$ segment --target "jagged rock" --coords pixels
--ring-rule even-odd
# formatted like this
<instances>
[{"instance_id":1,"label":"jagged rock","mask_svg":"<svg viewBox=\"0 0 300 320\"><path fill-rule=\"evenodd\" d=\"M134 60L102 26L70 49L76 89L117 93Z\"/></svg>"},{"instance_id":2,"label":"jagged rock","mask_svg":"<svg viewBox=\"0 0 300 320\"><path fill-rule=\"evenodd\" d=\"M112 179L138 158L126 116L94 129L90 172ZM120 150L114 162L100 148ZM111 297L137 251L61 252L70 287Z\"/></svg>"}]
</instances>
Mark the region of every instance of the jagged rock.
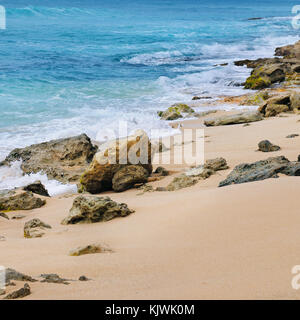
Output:
<instances>
[{"instance_id":1,"label":"jagged rock","mask_svg":"<svg viewBox=\"0 0 300 320\"><path fill-rule=\"evenodd\" d=\"M120 170L129 165L138 165L146 169L150 175L152 171L151 158L151 143L146 133L142 130L137 130L134 135L106 143L100 146L99 152L95 156L91 164L84 173L80 179L81 187L81 191L86 191L94 194L109 190L111 190L113 186L113 179L115 174Z\"/></svg>"},{"instance_id":2,"label":"jagged rock","mask_svg":"<svg viewBox=\"0 0 300 320\"><path fill-rule=\"evenodd\" d=\"M221 157L213 159L209 159L205 162L204 167L205 169L209 169L214 171L225 170L229 168L225 159Z\"/></svg>"},{"instance_id":3,"label":"jagged rock","mask_svg":"<svg viewBox=\"0 0 300 320\"><path fill-rule=\"evenodd\" d=\"M176 120L185 116L190 116L194 114L194 109L185 104L184 104L178 103L180 104L176 104L170 107L165 111L158 111L158 114L162 120Z\"/></svg>"},{"instance_id":4,"label":"jagged rock","mask_svg":"<svg viewBox=\"0 0 300 320\"><path fill-rule=\"evenodd\" d=\"M5 191L0 191L0 210L6 210L10 211L21 210L29 210L39 208L45 205L46 201L36 197L30 192L20 191L7 190Z\"/></svg>"},{"instance_id":5,"label":"jagged rock","mask_svg":"<svg viewBox=\"0 0 300 320\"><path fill-rule=\"evenodd\" d=\"M295 58L299 59L300 57L300 41L298 41L294 44L281 47L275 49L275 55L278 56L282 56L286 58Z\"/></svg>"},{"instance_id":6,"label":"jagged rock","mask_svg":"<svg viewBox=\"0 0 300 320\"><path fill-rule=\"evenodd\" d=\"M257 112L244 112L246 113L241 113L233 115L228 115L219 117L212 119L208 119L204 121L204 124L209 127L210 126L215 126L228 125L246 123L264 120L261 114Z\"/></svg>"},{"instance_id":7,"label":"jagged rock","mask_svg":"<svg viewBox=\"0 0 300 320\"><path fill-rule=\"evenodd\" d=\"M39 276L43 278L44 279L40 282L45 283L51 283L62 284L69 285L69 282L70 280L62 278L60 276L56 274L41 274L41 276Z\"/></svg>"},{"instance_id":8,"label":"jagged rock","mask_svg":"<svg viewBox=\"0 0 300 320\"><path fill-rule=\"evenodd\" d=\"M281 149L279 146L275 145L273 145L270 141L266 140L262 140L264 141L260 141L258 145L258 150L264 152L272 152L277 151Z\"/></svg>"},{"instance_id":9,"label":"jagged rock","mask_svg":"<svg viewBox=\"0 0 300 320\"><path fill-rule=\"evenodd\" d=\"M81 281L88 281L91 279L88 279L85 275L81 275L83 276L80 276L78 280Z\"/></svg>"},{"instance_id":10,"label":"jagged rock","mask_svg":"<svg viewBox=\"0 0 300 320\"><path fill-rule=\"evenodd\" d=\"M9 217L5 214L7 213L1 212L0 213L0 217L2 217L8 220L9 220Z\"/></svg>"},{"instance_id":11,"label":"jagged rock","mask_svg":"<svg viewBox=\"0 0 300 320\"><path fill-rule=\"evenodd\" d=\"M49 179L55 179L64 183L77 181L85 169L88 164L92 159L97 150L97 147L93 146L90 139L87 135L83 134L78 136L64 139L60 139L33 145L25 148L13 150L0 165L1 166L10 164L15 161L22 160L21 168L25 174L42 172L46 173Z\"/></svg>"},{"instance_id":12,"label":"jagged rock","mask_svg":"<svg viewBox=\"0 0 300 320\"><path fill-rule=\"evenodd\" d=\"M264 180L270 178L277 178L279 173L285 174L291 176L300 176L300 162L291 162L283 156L273 157L263 160L248 164L247 163L236 166L226 179L220 182L219 187L221 187L233 184L239 184L248 182Z\"/></svg>"},{"instance_id":13,"label":"jagged rock","mask_svg":"<svg viewBox=\"0 0 300 320\"><path fill-rule=\"evenodd\" d=\"M154 174L158 175L159 176L168 176L169 174L168 170L167 170L163 167L159 166L159 168L158 166L154 172Z\"/></svg>"},{"instance_id":14,"label":"jagged rock","mask_svg":"<svg viewBox=\"0 0 300 320\"><path fill-rule=\"evenodd\" d=\"M167 186L166 190L169 191L173 191L188 187L195 185L199 180L198 178L190 177L184 174L174 178L172 182Z\"/></svg>"},{"instance_id":15,"label":"jagged rock","mask_svg":"<svg viewBox=\"0 0 300 320\"><path fill-rule=\"evenodd\" d=\"M5 273L6 279L6 283L10 283L11 280L20 281L36 282L38 280L33 279L32 277L19 272L11 268L6 268Z\"/></svg>"},{"instance_id":16,"label":"jagged rock","mask_svg":"<svg viewBox=\"0 0 300 320\"><path fill-rule=\"evenodd\" d=\"M35 182L28 185L23 188L23 190L28 191L30 191L36 194L43 196L50 197L48 192L45 187L41 182L42 181L35 181Z\"/></svg>"},{"instance_id":17,"label":"jagged rock","mask_svg":"<svg viewBox=\"0 0 300 320\"><path fill-rule=\"evenodd\" d=\"M35 218L25 223L24 228L24 237L27 238L35 238L42 237L45 233L45 229L51 229L51 226L43 222L39 219Z\"/></svg>"},{"instance_id":18,"label":"jagged rock","mask_svg":"<svg viewBox=\"0 0 300 320\"><path fill-rule=\"evenodd\" d=\"M294 138L299 136L299 134L291 134L287 136L285 137L287 138Z\"/></svg>"},{"instance_id":19,"label":"jagged rock","mask_svg":"<svg viewBox=\"0 0 300 320\"><path fill-rule=\"evenodd\" d=\"M90 244L92 245L82 246L77 248L70 251L69 254L71 256L79 256L88 254L103 253L109 253L114 252L105 244Z\"/></svg>"},{"instance_id":20,"label":"jagged rock","mask_svg":"<svg viewBox=\"0 0 300 320\"><path fill-rule=\"evenodd\" d=\"M7 295L4 299L15 299L22 298L31 294L31 290L29 285L26 283L25 283L23 288L20 288L20 289L13 292Z\"/></svg>"},{"instance_id":21,"label":"jagged rock","mask_svg":"<svg viewBox=\"0 0 300 320\"><path fill-rule=\"evenodd\" d=\"M112 180L112 189L117 192L121 192L131 188L136 184L141 183L146 183L148 180L149 175L149 171L139 165L129 165L127 166L122 168L118 171L117 171Z\"/></svg>"},{"instance_id":22,"label":"jagged rock","mask_svg":"<svg viewBox=\"0 0 300 320\"><path fill-rule=\"evenodd\" d=\"M68 217L65 218L62 222L62 224L90 223L92 223L103 221L108 221L114 218L119 217L124 217L134 212L135 211L130 210L127 205L123 203L119 204L112 200L108 197L84 196L78 196L74 201Z\"/></svg>"},{"instance_id":23,"label":"jagged rock","mask_svg":"<svg viewBox=\"0 0 300 320\"><path fill-rule=\"evenodd\" d=\"M248 95L246 95L244 99L240 102L240 105L244 105L248 106L251 105L257 106L262 104L271 97L267 91L259 91L259 92L254 94Z\"/></svg>"}]
</instances>

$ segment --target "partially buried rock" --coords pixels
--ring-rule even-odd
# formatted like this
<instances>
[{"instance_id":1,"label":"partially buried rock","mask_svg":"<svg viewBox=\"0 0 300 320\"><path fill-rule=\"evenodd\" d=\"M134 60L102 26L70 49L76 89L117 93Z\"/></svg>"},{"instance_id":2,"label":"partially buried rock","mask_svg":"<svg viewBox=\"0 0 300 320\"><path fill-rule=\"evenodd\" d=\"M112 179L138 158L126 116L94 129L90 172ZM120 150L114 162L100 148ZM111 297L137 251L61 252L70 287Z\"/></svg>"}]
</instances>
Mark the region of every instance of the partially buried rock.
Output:
<instances>
[{"instance_id":1,"label":"partially buried rock","mask_svg":"<svg viewBox=\"0 0 300 320\"><path fill-rule=\"evenodd\" d=\"M285 137L287 138L294 138L299 136L299 134L291 134L287 136Z\"/></svg>"},{"instance_id":2,"label":"partially buried rock","mask_svg":"<svg viewBox=\"0 0 300 320\"><path fill-rule=\"evenodd\" d=\"M2 212L0 212L0 217L4 218L8 220L9 220L9 218L6 213Z\"/></svg>"},{"instance_id":3,"label":"partially buried rock","mask_svg":"<svg viewBox=\"0 0 300 320\"><path fill-rule=\"evenodd\" d=\"M204 122L205 125L209 127L210 126L215 126L228 125L246 123L264 120L261 114L257 112L246 112L244 113L239 113L239 114L223 116L212 119L206 119Z\"/></svg>"},{"instance_id":4,"label":"partially buried rock","mask_svg":"<svg viewBox=\"0 0 300 320\"><path fill-rule=\"evenodd\" d=\"M105 244L92 244L90 245L82 246L72 250L69 253L70 256L79 256L88 254L103 253L109 253L114 252Z\"/></svg>"},{"instance_id":5,"label":"partially buried rock","mask_svg":"<svg viewBox=\"0 0 300 320\"><path fill-rule=\"evenodd\" d=\"M25 191L15 191L9 190L7 191L1 191L0 194L0 210L6 210L10 211L21 210L29 210L39 208L45 205L46 201L34 196L31 192Z\"/></svg>"},{"instance_id":6,"label":"partially buried rock","mask_svg":"<svg viewBox=\"0 0 300 320\"><path fill-rule=\"evenodd\" d=\"M10 219L15 220L19 220L25 218L25 215L18 214L11 217L13 218Z\"/></svg>"},{"instance_id":7,"label":"partially buried rock","mask_svg":"<svg viewBox=\"0 0 300 320\"><path fill-rule=\"evenodd\" d=\"M45 233L45 229L51 229L51 226L43 222L39 219L35 218L37 219L33 219L25 223L24 228L24 237L27 238L37 238L42 237Z\"/></svg>"},{"instance_id":8,"label":"partially buried rock","mask_svg":"<svg viewBox=\"0 0 300 320\"><path fill-rule=\"evenodd\" d=\"M62 222L62 224L92 223L103 221L108 221L114 218L119 217L124 217L134 212L135 211L130 210L127 205L123 203L119 204L108 197L86 196L78 196L74 201L68 217L65 218Z\"/></svg>"},{"instance_id":9,"label":"partially buried rock","mask_svg":"<svg viewBox=\"0 0 300 320\"><path fill-rule=\"evenodd\" d=\"M26 283L25 282L24 287L9 294L5 297L3 298L6 299L16 299L25 297L31 294L31 290L29 285Z\"/></svg>"},{"instance_id":10,"label":"partially buried rock","mask_svg":"<svg viewBox=\"0 0 300 320\"><path fill-rule=\"evenodd\" d=\"M23 190L28 191L30 191L36 194L43 196L49 197L49 194L45 187L41 182L42 181L35 181L35 182L28 185L23 188Z\"/></svg>"},{"instance_id":11,"label":"partially buried rock","mask_svg":"<svg viewBox=\"0 0 300 320\"><path fill-rule=\"evenodd\" d=\"M219 157L220 158L210 159L209 159L205 162L204 167L206 169L210 169L215 171L224 170L225 170L229 168L227 164L226 159Z\"/></svg>"},{"instance_id":12,"label":"partially buried rock","mask_svg":"<svg viewBox=\"0 0 300 320\"><path fill-rule=\"evenodd\" d=\"M227 177L226 179L220 182L219 187L221 187L233 184L239 184L248 182L264 180L270 178L277 178L279 173L281 173L290 176L300 176L300 162L291 162L283 156L273 157L263 160L248 164L248 163L237 165L233 170Z\"/></svg>"},{"instance_id":13,"label":"partially buried rock","mask_svg":"<svg viewBox=\"0 0 300 320\"><path fill-rule=\"evenodd\" d=\"M92 145L90 138L87 135L83 134L81 135L64 139L60 139L33 145L25 148L13 150L0 165L9 165L16 161L22 161L21 168L24 173L28 174L33 173L44 172L49 179L54 179L66 183L76 181L78 180L88 164L89 164L97 150L96 146Z\"/></svg>"},{"instance_id":14,"label":"partially buried rock","mask_svg":"<svg viewBox=\"0 0 300 320\"><path fill-rule=\"evenodd\" d=\"M154 174L158 175L159 176L168 176L169 174L169 172L163 167L159 166L159 168L158 166L154 172Z\"/></svg>"},{"instance_id":15,"label":"partially buried rock","mask_svg":"<svg viewBox=\"0 0 300 320\"><path fill-rule=\"evenodd\" d=\"M6 283L9 283L11 280L20 281L36 282L37 280L34 279L30 276L26 275L11 268L7 268L5 269Z\"/></svg>"},{"instance_id":16,"label":"partially buried rock","mask_svg":"<svg viewBox=\"0 0 300 320\"><path fill-rule=\"evenodd\" d=\"M180 175L180 176L174 178L172 182L166 187L167 191L173 191L188 187L195 185L198 181L198 179L184 175Z\"/></svg>"},{"instance_id":17,"label":"partially buried rock","mask_svg":"<svg viewBox=\"0 0 300 320\"><path fill-rule=\"evenodd\" d=\"M275 145L274 145L268 140L264 140L260 142L259 141L258 147L259 149L257 150L264 152L272 152L277 151L281 149L279 146Z\"/></svg>"},{"instance_id":18,"label":"partially buried rock","mask_svg":"<svg viewBox=\"0 0 300 320\"><path fill-rule=\"evenodd\" d=\"M41 277L44 279L40 282L45 283L50 283L63 284L68 285L70 280L62 278L59 275L55 274L41 274Z\"/></svg>"}]
</instances>

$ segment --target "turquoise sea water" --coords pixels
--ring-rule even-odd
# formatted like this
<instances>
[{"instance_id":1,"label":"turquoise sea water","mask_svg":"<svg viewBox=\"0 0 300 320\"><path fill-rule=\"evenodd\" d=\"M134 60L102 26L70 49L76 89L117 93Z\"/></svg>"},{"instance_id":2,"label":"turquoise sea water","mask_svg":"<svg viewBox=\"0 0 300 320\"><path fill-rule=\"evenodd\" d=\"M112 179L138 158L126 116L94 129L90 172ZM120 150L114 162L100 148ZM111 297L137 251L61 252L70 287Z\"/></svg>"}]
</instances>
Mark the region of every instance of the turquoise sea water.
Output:
<instances>
[{"instance_id":1,"label":"turquoise sea water","mask_svg":"<svg viewBox=\"0 0 300 320\"><path fill-rule=\"evenodd\" d=\"M7 29L0 32L0 159L12 149L47 140L86 132L91 138L101 140L106 134L108 128L114 128L120 120L128 120L130 128L163 128L169 133L168 126L156 117L156 111L178 101L189 102L193 95L206 95L216 96L223 93L238 94L243 90L237 85L245 80L250 70L235 67L232 63L236 59L265 57L272 56L275 47L297 41L299 32L292 28L291 23L293 1L266 0L262 1L254 0L117 0L48 0L40 1L10 0L0 2L7 10ZM230 62L227 67L217 67L216 64ZM248 21L253 17L262 17L262 20Z\"/></svg>"}]
</instances>

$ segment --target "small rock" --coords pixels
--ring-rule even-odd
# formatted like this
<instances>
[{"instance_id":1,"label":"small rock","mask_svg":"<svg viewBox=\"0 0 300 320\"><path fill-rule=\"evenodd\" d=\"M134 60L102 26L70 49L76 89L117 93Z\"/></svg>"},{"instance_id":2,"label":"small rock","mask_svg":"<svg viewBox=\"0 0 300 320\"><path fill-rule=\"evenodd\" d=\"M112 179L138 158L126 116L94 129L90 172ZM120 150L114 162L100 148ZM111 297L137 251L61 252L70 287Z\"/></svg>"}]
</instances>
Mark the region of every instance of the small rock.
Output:
<instances>
[{"instance_id":1,"label":"small rock","mask_svg":"<svg viewBox=\"0 0 300 320\"><path fill-rule=\"evenodd\" d=\"M45 283L50 283L63 284L68 285L70 280L62 278L59 275L55 274L43 274L39 277L45 278L40 282Z\"/></svg>"},{"instance_id":2,"label":"small rock","mask_svg":"<svg viewBox=\"0 0 300 320\"><path fill-rule=\"evenodd\" d=\"M183 175L176 177L173 180L167 187L167 191L173 191L188 187L195 185L198 181L198 179L196 178L190 177L183 174Z\"/></svg>"},{"instance_id":3,"label":"small rock","mask_svg":"<svg viewBox=\"0 0 300 320\"><path fill-rule=\"evenodd\" d=\"M84 275L83 275L81 276L80 276L78 280L81 281L87 281L91 280Z\"/></svg>"},{"instance_id":4,"label":"small rock","mask_svg":"<svg viewBox=\"0 0 300 320\"><path fill-rule=\"evenodd\" d=\"M154 172L154 174L156 174L160 176L168 176L169 174L169 172L163 167L159 166L159 168L158 166Z\"/></svg>"},{"instance_id":5,"label":"small rock","mask_svg":"<svg viewBox=\"0 0 300 320\"><path fill-rule=\"evenodd\" d=\"M23 188L23 190L28 191L30 191L36 194L43 196L50 197L48 192L45 187L41 182L42 181L35 181L35 182L28 185Z\"/></svg>"},{"instance_id":6,"label":"small rock","mask_svg":"<svg viewBox=\"0 0 300 320\"><path fill-rule=\"evenodd\" d=\"M69 254L71 256L79 256L88 254L103 253L113 252L107 245L103 244L92 244L90 245L79 247L70 251Z\"/></svg>"},{"instance_id":7,"label":"small rock","mask_svg":"<svg viewBox=\"0 0 300 320\"><path fill-rule=\"evenodd\" d=\"M179 103L180 104L176 104L170 107L165 111L164 112L160 111L159 110L158 114L162 120L170 120L168 121L176 120L185 116L191 117L190 116L195 112L194 109L185 104Z\"/></svg>"},{"instance_id":8,"label":"small rock","mask_svg":"<svg viewBox=\"0 0 300 320\"><path fill-rule=\"evenodd\" d=\"M225 159L221 157L213 159L211 159L207 160L204 165L205 170L206 169L209 169L214 171L225 170L229 168Z\"/></svg>"},{"instance_id":9,"label":"small rock","mask_svg":"<svg viewBox=\"0 0 300 320\"><path fill-rule=\"evenodd\" d=\"M33 219L25 223L24 228L24 237L27 238L35 238L42 237L45 233L45 229L51 229L51 226L43 222L39 219L35 218L37 219Z\"/></svg>"},{"instance_id":10,"label":"small rock","mask_svg":"<svg viewBox=\"0 0 300 320\"><path fill-rule=\"evenodd\" d=\"M275 145L273 145L270 141L266 140L262 140L264 141L259 142L258 147L259 149L257 150L264 152L272 152L277 151L281 149L279 146Z\"/></svg>"},{"instance_id":11,"label":"small rock","mask_svg":"<svg viewBox=\"0 0 300 320\"><path fill-rule=\"evenodd\" d=\"M9 218L4 212L0 212L0 217L2 217L8 220L9 220Z\"/></svg>"},{"instance_id":12,"label":"small rock","mask_svg":"<svg viewBox=\"0 0 300 320\"><path fill-rule=\"evenodd\" d=\"M15 299L22 298L31 294L31 290L29 285L26 283L25 283L23 288L22 288L7 295L4 299Z\"/></svg>"},{"instance_id":13,"label":"small rock","mask_svg":"<svg viewBox=\"0 0 300 320\"><path fill-rule=\"evenodd\" d=\"M8 284L11 280L20 281L24 281L34 282L38 281L32 278L32 277L21 273L15 270L10 268L6 268L5 272L6 276L6 281Z\"/></svg>"},{"instance_id":14,"label":"small rock","mask_svg":"<svg viewBox=\"0 0 300 320\"><path fill-rule=\"evenodd\" d=\"M291 134L287 136L285 137L287 138L294 138L299 136L299 134Z\"/></svg>"},{"instance_id":15,"label":"small rock","mask_svg":"<svg viewBox=\"0 0 300 320\"><path fill-rule=\"evenodd\" d=\"M15 220L19 220L25 218L25 215L18 214L13 216L12 217L11 219Z\"/></svg>"}]
</instances>

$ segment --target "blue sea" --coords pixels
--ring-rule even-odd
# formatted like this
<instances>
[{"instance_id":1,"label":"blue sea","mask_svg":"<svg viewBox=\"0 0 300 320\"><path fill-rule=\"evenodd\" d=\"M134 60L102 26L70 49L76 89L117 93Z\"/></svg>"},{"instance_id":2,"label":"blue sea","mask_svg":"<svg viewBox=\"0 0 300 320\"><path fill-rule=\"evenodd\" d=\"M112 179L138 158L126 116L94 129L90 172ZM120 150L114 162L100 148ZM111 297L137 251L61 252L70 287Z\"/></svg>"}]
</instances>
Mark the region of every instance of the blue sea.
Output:
<instances>
[{"instance_id":1,"label":"blue sea","mask_svg":"<svg viewBox=\"0 0 300 320\"><path fill-rule=\"evenodd\" d=\"M299 31L293 29L291 24L293 1L286 0L97 0L2 0L0 4L6 8L7 28L0 31L0 161L12 149L52 139L70 136L85 132L93 139L102 141L110 128L117 128L119 119L128 121L130 129L141 128L148 131L152 128L162 129L165 134L172 134L170 127L158 118L156 111L167 107L176 102L190 102L194 95L215 97L221 94L239 94L244 91L240 85L251 71L233 66L233 60L249 58L271 57L277 46L293 43L299 39ZM222 63L229 63L227 67L215 66ZM260 16L262 20L247 20Z\"/></svg>"}]
</instances>

